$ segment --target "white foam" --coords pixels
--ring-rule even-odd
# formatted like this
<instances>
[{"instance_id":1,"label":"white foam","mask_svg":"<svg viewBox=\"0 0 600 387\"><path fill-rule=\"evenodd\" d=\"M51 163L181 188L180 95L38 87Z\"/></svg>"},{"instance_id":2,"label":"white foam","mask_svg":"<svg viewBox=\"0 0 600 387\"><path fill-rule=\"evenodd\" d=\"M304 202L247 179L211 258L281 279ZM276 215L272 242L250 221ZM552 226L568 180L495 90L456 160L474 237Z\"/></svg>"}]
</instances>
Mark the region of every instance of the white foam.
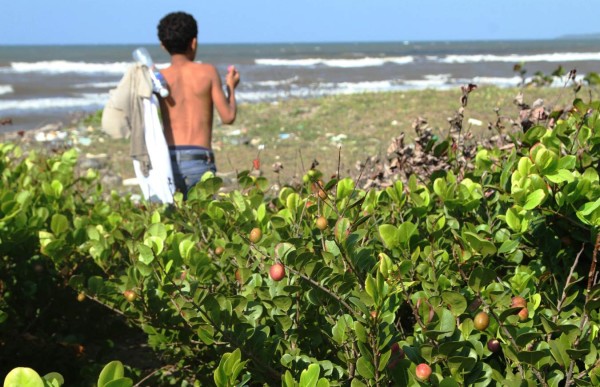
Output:
<instances>
[{"instance_id":1,"label":"white foam","mask_svg":"<svg viewBox=\"0 0 600 387\"><path fill-rule=\"evenodd\" d=\"M449 85L450 79L451 74L436 74L432 75L425 75L424 79L412 80L405 80L401 83L412 89L442 88Z\"/></svg>"},{"instance_id":2,"label":"white foam","mask_svg":"<svg viewBox=\"0 0 600 387\"><path fill-rule=\"evenodd\" d=\"M68 108L83 108L102 107L106 102L109 94L103 93L101 94L82 94L78 96L72 97L42 98L23 100L0 100L0 114L4 111L33 111L54 110Z\"/></svg>"},{"instance_id":3,"label":"white foam","mask_svg":"<svg viewBox=\"0 0 600 387\"><path fill-rule=\"evenodd\" d=\"M508 77L493 77L477 76L468 82L480 85L493 85L501 87L516 87L522 82L522 78L518 76Z\"/></svg>"},{"instance_id":4,"label":"white foam","mask_svg":"<svg viewBox=\"0 0 600 387\"><path fill-rule=\"evenodd\" d=\"M513 63L528 62L562 62L585 61L600 61L600 52L590 52L588 53L551 53L543 54L521 55L517 54L501 55L492 55L488 54L474 55L449 55L445 57L438 57L435 61L443 63L462 63L485 62L509 62Z\"/></svg>"},{"instance_id":5,"label":"white foam","mask_svg":"<svg viewBox=\"0 0 600 387\"><path fill-rule=\"evenodd\" d=\"M384 81L346 82L336 83L326 82L299 87L293 84L290 90L249 91L240 91L236 94L240 102L250 102L271 101L280 99L316 97L322 96L344 94L354 94L368 92L382 92L408 89L400 81L392 80Z\"/></svg>"},{"instance_id":6,"label":"white foam","mask_svg":"<svg viewBox=\"0 0 600 387\"><path fill-rule=\"evenodd\" d=\"M450 74L432 74L425 76L421 79L412 79L404 80L398 79L379 81L347 82L336 83L332 82L324 82L301 86L292 83L288 90L279 89L265 90L240 90L237 94L239 102L254 102L271 101L292 98L305 98L344 94L353 94L369 92L389 92L432 89L441 90L458 89L462 85L469 83L480 85L493 85L499 87L516 87L523 81L519 76L507 77L490 77L480 76L470 79L452 78ZM551 87L563 87L567 77L559 78L555 77ZM583 75L579 75L576 80L582 80ZM531 82L531 78L527 78L525 82Z\"/></svg>"},{"instance_id":7,"label":"white foam","mask_svg":"<svg viewBox=\"0 0 600 387\"><path fill-rule=\"evenodd\" d=\"M12 86L10 85L0 85L0 95L8 94L13 93L14 93L14 90Z\"/></svg>"},{"instance_id":8,"label":"white foam","mask_svg":"<svg viewBox=\"0 0 600 387\"><path fill-rule=\"evenodd\" d=\"M294 59L280 59L276 58L270 59L256 59L254 64L266 66L279 66L284 67L288 66L295 67L311 67L321 65L329 67L348 68L373 67L381 66L387 63L402 64L412 63L415 59L411 56L404 56L402 57L384 57L380 58L372 57L367 57L352 59L332 59L316 58Z\"/></svg>"},{"instance_id":9,"label":"white foam","mask_svg":"<svg viewBox=\"0 0 600 387\"><path fill-rule=\"evenodd\" d=\"M77 62L57 60L58 61L24 62L12 62L10 68L2 68L0 71L4 73L33 73L56 74L73 73L90 74L94 73L113 74L124 74L129 66L132 66L131 62L96 63L82 62Z\"/></svg>"},{"instance_id":10,"label":"white foam","mask_svg":"<svg viewBox=\"0 0 600 387\"><path fill-rule=\"evenodd\" d=\"M100 88L98 89L114 88L118 86L119 82L95 82L91 83L87 83L74 85L73 87L78 88Z\"/></svg>"},{"instance_id":11,"label":"white foam","mask_svg":"<svg viewBox=\"0 0 600 387\"><path fill-rule=\"evenodd\" d=\"M275 87L283 85L287 85L291 84L299 79L298 75L290 78L281 80L274 80L262 81L254 82L254 85L265 87Z\"/></svg>"}]
</instances>

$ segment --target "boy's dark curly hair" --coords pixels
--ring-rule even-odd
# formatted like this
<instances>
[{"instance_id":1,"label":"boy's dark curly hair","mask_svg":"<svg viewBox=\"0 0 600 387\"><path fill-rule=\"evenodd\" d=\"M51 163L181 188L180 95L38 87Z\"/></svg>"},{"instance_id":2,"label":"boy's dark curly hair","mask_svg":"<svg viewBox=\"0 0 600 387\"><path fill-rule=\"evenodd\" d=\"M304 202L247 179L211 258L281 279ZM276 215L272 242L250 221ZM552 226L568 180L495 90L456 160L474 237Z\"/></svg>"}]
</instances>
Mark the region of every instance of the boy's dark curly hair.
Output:
<instances>
[{"instance_id":1,"label":"boy's dark curly hair","mask_svg":"<svg viewBox=\"0 0 600 387\"><path fill-rule=\"evenodd\" d=\"M176 54L184 54L189 47L192 40L197 37L198 32L197 23L193 16L184 12L175 12L167 15L161 19L158 25L158 37L162 44L171 55Z\"/></svg>"}]
</instances>

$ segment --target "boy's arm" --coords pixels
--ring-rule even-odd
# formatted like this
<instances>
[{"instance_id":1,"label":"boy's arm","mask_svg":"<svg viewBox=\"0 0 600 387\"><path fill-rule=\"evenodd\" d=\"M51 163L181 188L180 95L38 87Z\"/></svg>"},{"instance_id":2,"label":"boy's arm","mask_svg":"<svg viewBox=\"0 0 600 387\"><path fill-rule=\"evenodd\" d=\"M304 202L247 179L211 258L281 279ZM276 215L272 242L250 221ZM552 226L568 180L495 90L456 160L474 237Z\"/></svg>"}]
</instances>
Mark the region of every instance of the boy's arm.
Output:
<instances>
[{"instance_id":1,"label":"boy's arm","mask_svg":"<svg viewBox=\"0 0 600 387\"><path fill-rule=\"evenodd\" d=\"M213 74L211 96L212 96L213 102L221 119L224 124L232 124L235 120L237 107L235 97L235 89L239 81L239 74L235 68L231 66L226 77L227 92L224 93L220 77L216 69L212 66Z\"/></svg>"}]
</instances>

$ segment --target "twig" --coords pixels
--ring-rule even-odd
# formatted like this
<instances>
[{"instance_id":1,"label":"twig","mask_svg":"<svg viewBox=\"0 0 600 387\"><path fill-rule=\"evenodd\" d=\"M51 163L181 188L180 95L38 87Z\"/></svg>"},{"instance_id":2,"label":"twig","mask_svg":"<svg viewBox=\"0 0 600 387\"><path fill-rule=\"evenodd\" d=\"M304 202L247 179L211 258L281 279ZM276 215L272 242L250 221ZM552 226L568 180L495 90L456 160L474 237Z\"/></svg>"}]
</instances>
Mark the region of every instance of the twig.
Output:
<instances>
[{"instance_id":1,"label":"twig","mask_svg":"<svg viewBox=\"0 0 600 387\"><path fill-rule=\"evenodd\" d=\"M555 323L560 313L562 306L562 305L566 298L567 297L566 290L569 284L580 257L584 250L585 246L585 244L583 244L580 250L577 255L566 280L565 286L563 289L562 295L557 305L557 312L553 318L553 320ZM594 254L595 256L595 251Z\"/></svg>"},{"instance_id":2,"label":"twig","mask_svg":"<svg viewBox=\"0 0 600 387\"><path fill-rule=\"evenodd\" d=\"M142 386L143 381L144 382L156 374L164 369L166 369L174 366L171 365L167 365L155 370L143 378L137 383L132 387L137 387Z\"/></svg>"},{"instance_id":3,"label":"twig","mask_svg":"<svg viewBox=\"0 0 600 387\"><path fill-rule=\"evenodd\" d=\"M592 288L595 284L595 277L597 261L597 253L600 248L600 233L598 233L596 239L595 245L594 246L593 257L589 273L586 298L586 304L589 300L590 294L590 292Z\"/></svg>"},{"instance_id":4,"label":"twig","mask_svg":"<svg viewBox=\"0 0 600 387\"><path fill-rule=\"evenodd\" d=\"M309 277L291 268L285 267L292 273L297 275L301 278L323 291L332 297L336 300L350 312L353 316L358 317L360 316L352 307L336 294L327 288L323 286Z\"/></svg>"},{"instance_id":5,"label":"twig","mask_svg":"<svg viewBox=\"0 0 600 387\"><path fill-rule=\"evenodd\" d=\"M592 287L595 285L595 276L597 260L597 253L600 248L600 233L598 233L596 237L596 241L594 247L592 262L590 268L588 276L588 282L586 292L585 305L589 302L590 295ZM566 375L565 387L567 387L573 384L573 375L575 363L574 359L571 359L569 366L569 369ZM583 313L578 330L582 331L584 326L586 325L589 319L588 314L584 306ZM579 344L581 337L581 335L574 340L573 347L576 348Z\"/></svg>"}]
</instances>

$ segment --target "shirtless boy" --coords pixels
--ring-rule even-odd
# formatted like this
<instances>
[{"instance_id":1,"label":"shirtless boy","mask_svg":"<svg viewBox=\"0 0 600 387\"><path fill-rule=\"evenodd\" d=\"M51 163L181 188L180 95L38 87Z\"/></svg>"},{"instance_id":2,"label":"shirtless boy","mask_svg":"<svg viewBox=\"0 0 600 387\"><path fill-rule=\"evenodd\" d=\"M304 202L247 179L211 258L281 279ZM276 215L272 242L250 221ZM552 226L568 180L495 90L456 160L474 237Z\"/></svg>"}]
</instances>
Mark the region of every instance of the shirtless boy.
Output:
<instances>
[{"instance_id":1,"label":"shirtless boy","mask_svg":"<svg viewBox=\"0 0 600 387\"><path fill-rule=\"evenodd\" d=\"M171 56L171 63L169 67L161 71L169 86L170 96L160 102L166 140L169 146L176 188L186 196L190 188L197 183L206 171L216 172L214 155L211 148L213 115L213 109L215 107L224 124L230 124L234 122L236 115L235 89L239 83L240 75L234 67L230 67L225 79L228 93L224 92L219 74L213 65L194 62L197 48L197 24L192 15L181 12L167 14L161 19L158 28L158 36L161 43Z\"/></svg>"}]
</instances>

